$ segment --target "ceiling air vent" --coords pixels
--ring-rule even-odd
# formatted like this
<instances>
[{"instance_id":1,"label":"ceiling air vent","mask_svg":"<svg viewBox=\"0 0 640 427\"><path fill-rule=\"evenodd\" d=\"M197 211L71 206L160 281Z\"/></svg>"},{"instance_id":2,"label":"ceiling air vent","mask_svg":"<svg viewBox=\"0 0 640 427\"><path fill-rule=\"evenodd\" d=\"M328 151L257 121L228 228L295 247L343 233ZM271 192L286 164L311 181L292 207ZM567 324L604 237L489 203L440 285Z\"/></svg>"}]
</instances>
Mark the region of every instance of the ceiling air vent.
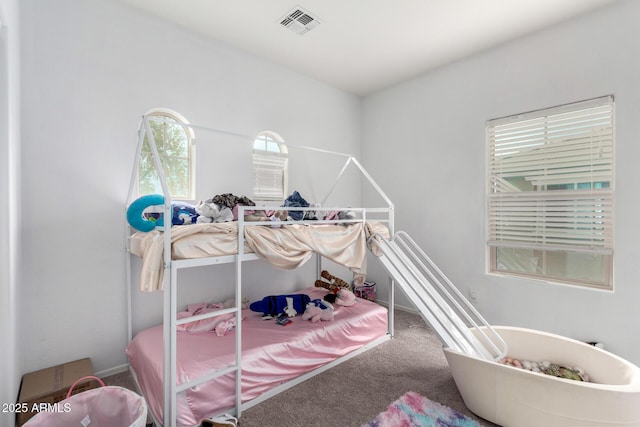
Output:
<instances>
[{"instance_id":1,"label":"ceiling air vent","mask_svg":"<svg viewBox=\"0 0 640 427\"><path fill-rule=\"evenodd\" d=\"M321 23L320 22L317 17L312 16L312 14L299 6L295 6L292 10L283 16L278 22L283 26L291 30L302 36Z\"/></svg>"}]
</instances>

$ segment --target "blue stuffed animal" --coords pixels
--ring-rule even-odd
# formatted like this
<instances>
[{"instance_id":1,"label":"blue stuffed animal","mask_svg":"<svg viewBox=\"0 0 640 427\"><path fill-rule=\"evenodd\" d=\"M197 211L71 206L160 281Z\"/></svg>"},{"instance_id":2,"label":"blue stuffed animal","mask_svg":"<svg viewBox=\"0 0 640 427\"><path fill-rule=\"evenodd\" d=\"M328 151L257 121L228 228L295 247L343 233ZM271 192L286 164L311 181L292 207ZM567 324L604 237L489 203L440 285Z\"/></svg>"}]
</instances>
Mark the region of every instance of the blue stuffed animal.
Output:
<instances>
[{"instance_id":1,"label":"blue stuffed animal","mask_svg":"<svg viewBox=\"0 0 640 427\"><path fill-rule=\"evenodd\" d=\"M261 300L251 303L250 306L251 311L262 313L265 316L277 316L283 313L285 313L291 317L296 315L291 316L289 307L292 306L297 313L303 313L305 310L307 305L311 300L309 296L305 294L291 294L289 295L273 295L265 297Z\"/></svg>"}]
</instances>

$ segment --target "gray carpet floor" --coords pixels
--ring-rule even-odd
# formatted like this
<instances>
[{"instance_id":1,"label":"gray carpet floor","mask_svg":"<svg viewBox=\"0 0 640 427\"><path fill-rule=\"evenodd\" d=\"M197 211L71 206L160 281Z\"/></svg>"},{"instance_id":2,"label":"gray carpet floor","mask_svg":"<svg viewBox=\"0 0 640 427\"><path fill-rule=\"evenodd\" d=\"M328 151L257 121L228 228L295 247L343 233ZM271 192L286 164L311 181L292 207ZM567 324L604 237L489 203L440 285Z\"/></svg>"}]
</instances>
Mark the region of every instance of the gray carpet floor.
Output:
<instances>
[{"instance_id":1,"label":"gray carpet floor","mask_svg":"<svg viewBox=\"0 0 640 427\"><path fill-rule=\"evenodd\" d=\"M395 324L395 338L318 375L243 412L240 421L241 427L325 427L330 426L357 427L374 418L390 404L407 391L414 391L432 400L451 407L488 427L496 425L475 416L466 408L452 377L442 350L442 344L419 315L402 311L396 311ZM105 378L105 383L136 389L128 372Z\"/></svg>"}]
</instances>

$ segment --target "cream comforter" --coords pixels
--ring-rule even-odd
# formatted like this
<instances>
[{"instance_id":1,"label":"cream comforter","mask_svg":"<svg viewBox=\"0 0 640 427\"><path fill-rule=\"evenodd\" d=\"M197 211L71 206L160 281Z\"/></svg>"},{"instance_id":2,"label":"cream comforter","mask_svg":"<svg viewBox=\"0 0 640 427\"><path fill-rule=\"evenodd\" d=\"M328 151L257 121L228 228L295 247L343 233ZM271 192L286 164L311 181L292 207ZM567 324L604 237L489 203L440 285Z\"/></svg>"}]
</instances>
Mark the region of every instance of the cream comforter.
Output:
<instances>
[{"instance_id":1,"label":"cream comforter","mask_svg":"<svg viewBox=\"0 0 640 427\"><path fill-rule=\"evenodd\" d=\"M335 225L321 224L315 225L295 224L274 228L267 226L245 226L245 253L253 252L279 269L294 269L302 265L316 253L350 269L356 274L364 274L366 269L367 236L378 233L388 238L388 229L384 224L375 222L363 224ZM238 225L236 221L228 223L209 223L184 226L176 226L171 229L172 259L228 255L237 253L237 243ZM140 290L145 291L163 290L164 285L163 271L164 236L161 231L155 230L147 233L136 233L136 244L131 252L142 257L142 264ZM174 245L198 237L198 251L196 255L186 256ZM202 244L204 236L206 243Z\"/></svg>"}]
</instances>

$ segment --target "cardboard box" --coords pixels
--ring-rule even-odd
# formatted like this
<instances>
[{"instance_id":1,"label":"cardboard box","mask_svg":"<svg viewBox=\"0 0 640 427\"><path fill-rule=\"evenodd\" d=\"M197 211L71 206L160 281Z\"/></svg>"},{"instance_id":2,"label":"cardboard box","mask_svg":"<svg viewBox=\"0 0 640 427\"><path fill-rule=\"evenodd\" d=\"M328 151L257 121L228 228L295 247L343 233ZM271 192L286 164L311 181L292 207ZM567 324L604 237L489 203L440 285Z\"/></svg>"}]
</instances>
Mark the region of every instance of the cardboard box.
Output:
<instances>
[{"instance_id":1,"label":"cardboard box","mask_svg":"<svg viewBox=\"0 0 640 427\"><path fill-rule=\"evenodd\" d=\"M17 416L18 426L21 426L38 413L38 408L45 408L47 404L52 405L65 399L68 391L75 381L85 376L94 375L92 364L89 357L25 374L23 377L19 395ZM76 394L100 386L97 381L89 379L80 383L74 387L72 394Z\"/></svg>"}]
</instances>

